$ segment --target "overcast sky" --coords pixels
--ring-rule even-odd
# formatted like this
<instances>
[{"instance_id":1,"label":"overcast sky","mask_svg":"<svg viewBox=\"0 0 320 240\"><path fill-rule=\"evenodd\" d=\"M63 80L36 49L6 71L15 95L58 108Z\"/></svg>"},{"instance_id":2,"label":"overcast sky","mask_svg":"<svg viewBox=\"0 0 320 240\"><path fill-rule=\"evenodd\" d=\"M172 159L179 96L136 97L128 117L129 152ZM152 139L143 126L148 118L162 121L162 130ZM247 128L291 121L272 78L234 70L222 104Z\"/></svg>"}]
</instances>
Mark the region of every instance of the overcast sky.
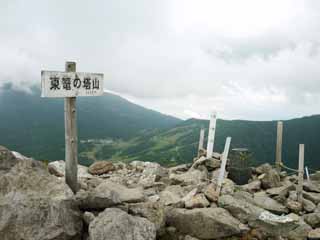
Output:
<instances>
[{"instance_id":1,"label":"overcast sky","mask_svg":"<svg viewBox=\"0 0 320 240\"><path fill-rule=\"evenodd\" d=\"M64 61L69 60L77 61L77 71L100 72L105 73L105 88L144 106L185 119L192 117L207 118L211 110L216 110L219 117L227 119L249 119L260 120L285 119L320 113L320 0L147 0L115 0L101 1L57 0L53 1L43 0L0 0L0 86L8 81L13 82L16 87L26 89L33 84L40 84L40 70L64 70Z\"/></svg>"}]
</instances>

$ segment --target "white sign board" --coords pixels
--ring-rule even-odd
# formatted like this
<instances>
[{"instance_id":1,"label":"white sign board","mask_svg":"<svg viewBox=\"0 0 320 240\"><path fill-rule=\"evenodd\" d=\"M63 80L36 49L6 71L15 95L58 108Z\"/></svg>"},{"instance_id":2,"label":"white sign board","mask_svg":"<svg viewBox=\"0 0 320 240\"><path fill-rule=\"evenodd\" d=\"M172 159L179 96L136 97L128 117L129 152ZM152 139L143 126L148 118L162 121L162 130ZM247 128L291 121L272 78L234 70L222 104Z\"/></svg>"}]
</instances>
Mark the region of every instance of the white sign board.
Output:
<instances>
[{"instance_id":1,"label":"white sign board","mask_svg":"<svg viewBox=\"0 0 320 240\"><path fill-rule=\"evenodd\" d=\"M104 90L103 81L103 74L97 73L68 72L52 71L41 71L41 84L42 92L41 97L63 98L66 97L89 96L98 96L103 95Z\"/></svg>"}]
</instances>

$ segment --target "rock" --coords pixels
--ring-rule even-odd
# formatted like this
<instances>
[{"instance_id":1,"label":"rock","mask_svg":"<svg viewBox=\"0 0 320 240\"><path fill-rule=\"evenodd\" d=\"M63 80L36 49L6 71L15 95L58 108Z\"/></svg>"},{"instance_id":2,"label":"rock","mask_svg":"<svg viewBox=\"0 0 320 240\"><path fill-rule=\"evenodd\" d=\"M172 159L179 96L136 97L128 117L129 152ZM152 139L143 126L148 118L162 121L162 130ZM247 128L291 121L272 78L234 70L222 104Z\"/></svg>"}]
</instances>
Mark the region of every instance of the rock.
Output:
<instances>
[{"instance_id":1,"label":"rock","mask_svg":"<svg viewBox=\"0 0 320 240\"><path fill-rule=\"evenodd\" d=\"M308 239L311 240L316 240L320 239L320 228L316 228L316 229L311 230L308 235Z\"/></svg>"},{"instance_id":2,"label":"rock","mask_svg":"<svg viewBox=\"0 0 320 240\"><path fill-rule=\"evenodd\" d=\"M241 186L241 190L242 189L245 191L251 192L251 193L259 191L261 188L261 181L259 180L255 180L247 184Z\"/></svg>"},{"instance_id":3,"label":"rock","mask_svg":"<svg viewBox=\"0 0 320 240\"><path fill-rule=\"evenodd\" d=\"M312 212L316 209L316 205L311 201L307 199L303 199L303 209L307 212L311 213Z\"/></svg>"},{"instance_id":4,"label":"rock","mask_svg":"<svg viewBox=\"0 0 320 240\"><path fill-rule=\"evenodd\" d=\"M263 178L261 179L262 185L263 188L265 189L279 187L281 186L280 178L279 173L274 169L272 169L267 172L263 174L265 174Z\"/></svg>"},{"instance_id":5,"label":"rock","mask_svg":"<svg viewBox=\"0 0 320 240\"><path fill-rule=\"evenodd\" d=\"M180 174L171 173L169 176L169 178L172 182L174 184L180 184L184 186L189 185L197 185L207 180L208 176L207 175L207 171L205 170L201 170L190 168L187 172Z\"/></svg>"},{"instance_id":6,"label":"rock","mask_svg":"<svg viewBox=\"0 0 320 240\"><path fill-rule=\"evenodd\" d=\"M200 208L196 209L189 210L185 209L173 209L168 211L167 220L167 224L176 228L180 232L187 235L201 239L217 239L234 235L239 234L243 231L248 230L240 222L229 214L225 209L219 208Z\"/></svg>"},{"instance_id":7,"label":"rock","mask_svg":"<svg viewBox=\"0 0 320 240\"><path fill-rule=\"evenodd\" d=\"M108 180L102 182L95 190L101 192L112 191L118 194L121 203L134 203L141 202L145 201L145 197L143 193L143 191L141 187L133 188L128 188L120 184L118 184Z\"/></svg>"},{"instance_id":8,"label":"rock","mask_svg":"<svg viewBox=\"0 0 320 240\"><path fill-rule=\"evenodd\" d=\"M101 191L101 189L96 188L96 189L89 191L82 190L78 191L75 198L80 209L85 210L99 210L114 206L121 203L120 197L118 193L108 189L103 189L103 191Z\"/></svg>"},{"instance_id":9,"label":"rock","mask_svg":"<svg viewBox=\"0 0 320 240\"><path fill-rule=\"evenodd\" d=\"M233 195L235 187L235 185L233 181L227 178L226 177L223 181L220 195Z\"/></svg>"},{"instance_id":10,"label":"rock","mask_svg":"<svg viewBox=\"0 0 320 240\"><path fill-rule=\"evenodd\" d=\"M100 175L109 173L110 171L114 171L115 169L115 167L112 162L108 161L97 161L90 166L88 170L90 174L96 175Z\"/></svg>"},{"instance_id":11,"label":"rock","mask_svg":"<svg viewBox=\"0 0 320 240\"><path fill-rule=\"evenodd\" d=\"M286 184L282 186L274 188L267 189L266 192L271 196L278 196L285 197L287 196L289 191L294 190L295 190L295 186L291 183L290 184Z\"/></svg>"},{"instance_id":12,"label":"rock","mask_svg":"<svg viewBox=\"0 0 320 240\"><path fill-rule=\"evenodd\" d=\"M67 240L76 239L80 237L82 230L82 220L80 212L72 199L73 194L70 188L62 181L48 173L45 164L29 159L17 163L10 171L5 174L0 174L0 234L2 240L24 239L25 240L52 240L63 239Z\"/></svg>"},{"instance_id":13,"label":"rock","mask_svg":"<svg viewBox=\"0 0 320 240\"><path fill-rule=\"evenodd\" d=\"M318 182L312 181L305 181L303 184L303 189L308 192L313 192L320 193L320 184Z\"/></svg>"},{"instance_id":14,"label":"rock","mask_svg":"<svg viewBox=\"0 0 320 240\"><path fill-rule=\"evenodd\" d=\"M269 172L271 169L272 171L272 166L268 163L264 163L266 164L263 164L259 166L256 168L255 167L255 172L258 174L263 174Z\"/></svg>"},{"instance_id":15,"label":"rock","mask_svg":"<svg viewBox=\"0 0 320 240\"><path fill-rule=\"evenodd\" d=\"M310 180L315 181L320 181L320 171L316 171L315 173L310 175Z\"/></svg>"},{"instance_id":16,"label":"rock","mask_svg":"<svg viewBox=\"0 0 320 240\"><path fill-rule=\"evenodd\" d=\"M238 219L243 223L247 223L250 219L257 219L261 213L265 211L265 210L257 206L256 206L248 201L240 198L235 198L229 195L222 195L221 197L220 195L218 202L218 206L227 210L231 213L232 216Z\"/></svg>"},{"instance_id":17,"label":"rock","mask_svg":"<svg viewBox=\"0 0 320 240\"><path fill-rule=\"evenodd\" d=\"M143 217L147 219L154 224L157 231L158 231L165 226L165 219L164 206L160 203L146 202L142 202L144 203L137 203L129 204L128 209L128 213L132 215L137 216Z\"/></svg>"},{"instance_id":18,"label":"rock","mask_svg":"<svg viewBox=\"0 0 320 240\"><path fill-rule=\"evenodd\" d=\"M59 161L50 162L48 165L48 169L50 173L58 177L64 177L65 173L65 161L61 160ZM88 167L80 165L78 165L78 178L85 178L89 179L95 177L89 173L88 172Z\"/></svg>"},{"instance_id":19,"label":"rock","mask_svg":"<svg viewBox=\"0 0 320 240\"><path fill-rule=\"evenodd\" d=\"M199 239L192 237L188 235L186 235L184 239L185 240L199 240Z\"/></svg>"},{"instance_id":20,"label":"rock","mask_svg":"<svg viewBox=\"0 0 320 240\"><path fill-rule=\"evenodd\" d=\"M312 229L312 227L308 225L308 224L304 222L302 218L299 218L298 227L297 227L286 234L286 237L291 240L298 240L305 239L307 238L309 233Z\"/></svg>"},{"instance_id":21,"label":"rock","mask_svg":"<svg viewBox=\"0 0 320 240\"><path fill-rule=\"evenodd\" d=\"M249 226L252 227L260 229L267 233L271 236L287 236L290 232L291 231L295 229L299 226L299 216L292 214L279 216L271 213L267 211L263 211L265 212L260 213L257 219L251 219L249 222Z\"/></svg>"},{"instance_id":22,"label":"rock","mask_svg":"<svg viewBox=\"0 0 320 240\"><path fill-rule=\"evenodd\" d=\"M302 207L303 208L302 204L297 201L291 200L292 199L287 199L286 203L286 207L292 211L293 212L297 214L302 211Z\"/></svg>"},{"instance_id":23,"label":"rock","mask_svg":"<svg viewBox=\"0 0 320 240\"><path fill-rule=\"evenodd\" d=\"M209 170L213 170L219 168L220 168L221 162L219 159L213 158L207 158L203 156L196 160L192 166L192 168L198 168L198 166L202 165L206 167Z\"/></svg>"},{"instance_id":24,"label":"rock","mask_svg":"<svg viewBox=\"0 0 320 240\"><path fill-rule=\"evenodd\" d=\"M180 173L188 171L191 166L190 164L183 164L173 167L169 168L169 174L174 173Z\"/></svg>"},{"instance_id":25,"label":"rock","mask_svg":"<svg viewBox=\"0 0 320 240\"><path fill-rule=\"evenodd\" d=\"M95 216L93 213L89 212L84 212L83 217L84 222L88 225L94 220Z\"/></svg>"},{"instance_id":26,"label":"rock","mask_svg":"<svg viewBox=\"0 0 320 240\"><path fill-rule=\"evenodd\" d=\"M319 228L320 226L320 213L308 213L310 214L305 214L303 217L306 223L308 223L311 227L315 228Z\"/></svg>"},{"instance_id":27,"label":"rock","mask_svg":"<svg viewBox=\"0 0 320 240\"><path fill-rule=\"evenodd\" d=\"M184 203L183 204L182 198L184 195L185 194L183 188L179 185L173 185L166 187L165 190L160 193L160 201L166 206L172 206L179 207L183 207Z\"/></svg>"},{"instance_id":28,"label":"rock","mask_svg":"<svg viewBox=\"0 0 320 240\"><path fill-rule=\"evenodd\" d=\"M320 203L320 193L307 192L303 191L303 196L304 198L309 200L313 202L315 204L316 204Z\"/></svg>"},{"instance_id":29,"label":"rock","mask_svg":"<svg viewBox=\"0 0 320 240\"><path fill-rule=\"evenodd\" d=\"M198 208L204 208L209 206L210 205L209 201L208 201L203 193L197 193L197 189L195 189L190 192L182 199L184 202L185 208L189 209Z\"/></svg>"},{"instance_id":30,"label":"rock","mask_svg":"<svg viewBox=\"0 0 320 240\"><path fill-rule=\"evenodd\" d=\"M259 192L259 193L254 194L254 201L256 205L262 208L272 212L276 214L279 214L288 213L288 209L284 206L273 199L269 197L263 192Z\"/></svg>"},{"instance_id":31,"label":"rock","mask_svg":"<svg viewBox=\"0 0 320 240\"><path fill-rule=\"evenodd\" d=\"M212 183L210 184L205 187L204 194L208 200L212 202L216 202L217 201L219 196L215 189L216 189L216 185Z\"/></svg>"},{"instance_id":32,"label":"rock","mask_svg":"<svg viewBox=\"0 0 320 240\"><path fill-rule=\"evenodd\" d=\"M151 175L156 177L155 181L159 181L162 177L164 177L168 175L168 170L160 166L160 164L152 162L145 162L144 165L144 169L142 173L142 174L143 177L147 177Z\"/></svg>"},{"instance_id":33,"label":"rock","mask_svg":"<svg viewBox=\"0 0 320 240\"><path fill-rule=\"evenodd\" d=\"M10 170L13 166L17 164L18 160L17 159L11 151L4 147L0 145L0 174L2 170L3 171L7 171L6 172Z\"/></svg>"},{"instance_id":34,"label":"rock","mask_svg":"<svg viewBox=\"0 0 320 240\"><path fill-rule=\"evenodd\" d=\"M154 224L148 220L144 218L132 216L123 211L119 209L113 208L108 208L102 212L90 223L89 228L89 232L90 240L147 240L152 240L156 239L156 230Z\"/></svg>"}]
</instances>

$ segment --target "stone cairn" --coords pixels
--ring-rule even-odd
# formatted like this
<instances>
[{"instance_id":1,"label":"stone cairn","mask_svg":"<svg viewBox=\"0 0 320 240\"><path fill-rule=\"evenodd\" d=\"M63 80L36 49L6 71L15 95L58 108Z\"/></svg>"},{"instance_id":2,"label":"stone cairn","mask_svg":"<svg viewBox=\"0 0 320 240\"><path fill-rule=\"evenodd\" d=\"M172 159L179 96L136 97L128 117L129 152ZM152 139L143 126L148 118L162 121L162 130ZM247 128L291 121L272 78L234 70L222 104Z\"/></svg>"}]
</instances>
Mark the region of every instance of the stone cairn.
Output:
<instances>
[{"instance_id":1,"label":"stone cairn","mask_svg":"<svg viewBox=\"0 0 320 240\"><path fill-rule=\"evenodd\" d=\"M297 200L297 188L298 176L277 170L267 163L252 169L252 177L246 185L238 185L228 178L229 173L225 172L221 190L217 192L217 184L221 163L221 154L215 152L210 159L206 157L205 149L201 151L193 163L166 168L154 162L135 161L128 163L102 161L95 163L89 167L78 165L79 190L75 195L66 184L64 179L65 167L64 161L51 162L47 165L8 150L4 147L0 147L0 235L2 240L22 239L27 240L73 240L77 239L94 240L150 240L154 239L165 240L228 239L320 239L320 172L310 175L310 179L303 182L303 202Z\"/></svg>"}]
</instances>

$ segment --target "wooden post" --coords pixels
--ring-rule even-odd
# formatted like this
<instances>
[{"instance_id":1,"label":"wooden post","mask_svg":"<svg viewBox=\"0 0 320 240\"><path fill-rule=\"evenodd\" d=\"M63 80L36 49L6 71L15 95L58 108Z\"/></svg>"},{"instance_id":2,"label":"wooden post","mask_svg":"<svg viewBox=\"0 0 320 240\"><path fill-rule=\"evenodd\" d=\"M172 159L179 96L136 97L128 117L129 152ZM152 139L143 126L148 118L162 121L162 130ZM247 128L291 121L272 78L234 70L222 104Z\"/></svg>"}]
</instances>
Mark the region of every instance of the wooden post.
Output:
<instances>
[{"instance_id":1,"label":"wooden post","mask_svg":"<svg viewBox=\"0 0 320 240\"><path fill-rule=\"evenodd\" d=\"M302 203L303 201L303 189L304 171L304 144L299 144L299 168L298 179L298 183L297 192L298 202Z\"/></svg>"},{"instance_id":2,"label":"wooden post","mask_svg":"<svg viewBox=\"0 0 320 240\"><path fill-rule=\"evenodd\" d=\"M308 182L310 181L310 177L307 165L305 168L306 175Z\"/></svg>"},{"instance_id":3,"label":"wooden post","mask_svg":"<svg viewBox=\"0 0 320 240\"><path fill-rule=\"evenodd\" d=\"M200 152L203 148L204 143L204 139L205 131L202 127L200 131L200 136L198 150L198 158L200 153Z\"/></svg>"},{"instance_id":4,"label":"wooden post","mask_svg":"<svg viewBox=\"0 0 320 240\"><path fill-rule=\"evenodd\" d=\"M231 137L227 137L225 144L225 146L224 151L222 156L221 165L219 173L219 175L217 183L217 187L216 191L218 196L220 195L220 193L222 185L224 179L226 164L228 156L231 141Z\"/></svg>"},{"instance_id":5,"label":"wooden post","mask_svg":"<svg viewBox=\"0 0 320 240\"><path fill-rule=\"evenodd\" d=\"M76 111L76 97L66 97L65 100L64 113L65 111L65 141L66 145L65 152L65 165L66 163L65 171L65 180L68 185L75 194L78 190L78 181L77 177L78 171L78 139L77 134ZM76 62L66 62L65 69L66 72L76 72Z\"/></svg>"},{"instance_id":6,"label":"wooden post","mask_svg":"<svg viewBox=\"0 0 320 240\"><path fill-rule=\"evenodd\" d=\"M210 117L209 131L208 134L207 152L207 158L211 158L213 154L214 142L215 135L216 121L216 112L213 112Z\"/></svg>"},{"instance_id":7,"label":"wooden post","mask_svg":"<svg viewBox=\"0 0 320 240\"><path fill-rule=\"evenodd\" d=\"M282 155L282 145L283 127L283 123L282 121L278 121L277 126L277 134L276 151L276 163L275 161L276 168L278 171L279 172L281 171Z\"/></svg>"}]
</instances>

